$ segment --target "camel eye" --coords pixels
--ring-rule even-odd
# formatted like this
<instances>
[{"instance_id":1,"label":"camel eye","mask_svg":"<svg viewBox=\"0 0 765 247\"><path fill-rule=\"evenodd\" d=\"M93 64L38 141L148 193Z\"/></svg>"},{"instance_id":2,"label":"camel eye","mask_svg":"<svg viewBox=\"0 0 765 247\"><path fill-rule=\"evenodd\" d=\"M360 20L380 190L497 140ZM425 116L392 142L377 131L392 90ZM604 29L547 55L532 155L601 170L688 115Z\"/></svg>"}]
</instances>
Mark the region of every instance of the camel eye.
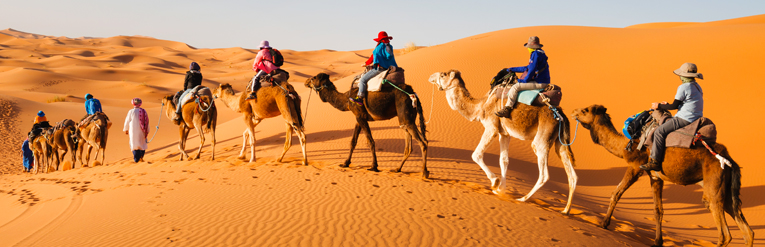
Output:
<instances>
[{"instance_id":1,"label":"camel eye","mask_svg":"<svg viewBox=\"0 0 765 247\"><path fill-rule=\"evenodd\" d=\"M589 112L589 110L590 109L586 108L582 111L585 113Z\"/></svg>"}]
</instances>

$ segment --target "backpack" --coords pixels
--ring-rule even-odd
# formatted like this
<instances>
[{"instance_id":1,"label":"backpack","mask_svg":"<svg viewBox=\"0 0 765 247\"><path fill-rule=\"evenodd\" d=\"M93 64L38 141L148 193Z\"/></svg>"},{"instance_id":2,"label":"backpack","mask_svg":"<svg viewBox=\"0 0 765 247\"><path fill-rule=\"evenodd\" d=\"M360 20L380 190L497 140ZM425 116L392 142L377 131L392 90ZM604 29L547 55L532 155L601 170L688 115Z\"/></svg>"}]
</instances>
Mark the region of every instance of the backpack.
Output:
<instances>
[{"instance_id":1,"label":"backpack","mask_svg":"<svg viewBox=\"0 0 765 247\"><path fill-rule=\"evenodd\" d=\"M630 117L624 122L624 126L622 131L625 136L630 139L635 139L640 137L642 130L644 125L648 123L652 120L651 111L647 109L646 111L642 111Z\"/></svg>"},{"instance_id":2,"label":"backpack","mask_svg":"<svg viewBox=\"0 0 765 247\"><path fill-rule=\"evenodd\" d=\"M280 67L284 64L284 58L282 54L276 49L271 48L270 51L270 53L272 57L272 62L275 66Z\"/></svg>"}]
</instances>

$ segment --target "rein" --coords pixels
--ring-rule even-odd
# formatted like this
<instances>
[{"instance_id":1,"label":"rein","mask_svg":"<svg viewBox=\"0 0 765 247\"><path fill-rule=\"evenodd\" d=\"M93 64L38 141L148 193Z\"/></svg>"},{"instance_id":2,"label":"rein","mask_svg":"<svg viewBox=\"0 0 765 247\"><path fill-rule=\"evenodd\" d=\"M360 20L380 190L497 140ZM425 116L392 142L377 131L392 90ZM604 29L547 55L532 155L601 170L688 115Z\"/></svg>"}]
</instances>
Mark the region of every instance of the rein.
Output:
<instances>
[{"instance_id":1,"label":"rein","mask_svg":"<svg viewBox=\"0 0 765 247\"><path fill-rule=\"evenodd\" d=\"M157 125L155 127L155 132L151 139L147 141L147 143L151 143L154 139L155 138L157 133L159 129L159 127L162 117L162 109L164 108L165 104L166 103L162 102L160 111L159 112L160 116L159 114L158 120L159 118Z\"/></svg>"},{"instance_id":2,"label":"rein","mask_svg":"<svg viewBox=\"0 0 765 247\"><path fill-rule=\"evenodd\" d=\"M563 132L562 127L563 118L557 110L558 109L549 104L549 100L544 102L553 113L554 118L559 121L558 135L558 139L560 143L564 146L569 146L573 144L576 139L578 131L578 127L580 123L580 122L577 117L575 119L577 122L575 130L574 137L571 142L567 144L562 142L561 133Z\"/></svg>"},{"instance_id":3,"label":"rein","mask_svg":"<svg viewBox=\"0 0 765 247\"><path fill-rule=\"evenodd\" d=\"M207 108L208 109L202 109L199 99L199 97L196 97L195 102L198 105L198 109L202 111L202 112L206 112L210 110L214 104L214 101L211 102Z\"/></svg>"}]
</instances>

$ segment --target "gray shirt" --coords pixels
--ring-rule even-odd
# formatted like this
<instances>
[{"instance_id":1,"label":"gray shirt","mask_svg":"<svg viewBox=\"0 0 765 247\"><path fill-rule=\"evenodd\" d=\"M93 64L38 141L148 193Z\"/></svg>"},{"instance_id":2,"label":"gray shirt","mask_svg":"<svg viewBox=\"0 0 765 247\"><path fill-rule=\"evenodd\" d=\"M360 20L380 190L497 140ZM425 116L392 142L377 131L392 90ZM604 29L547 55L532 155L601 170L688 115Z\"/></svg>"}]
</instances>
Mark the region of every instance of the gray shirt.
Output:
<instances>
[{"instance_id":1,"label":"gray shirt","mask_svg":"<svg viewBox=\"0 0 765 247\"><path fill-rule=\"evenodd\" d=\"M678 111L674 117L680 118L689 122L693 122L703 116L703 92L697 82L690 82L688 83L684 83L679 86L675 98L677 100L682 101L682 104L678 107Z\"/></svg>"}]
</instances>

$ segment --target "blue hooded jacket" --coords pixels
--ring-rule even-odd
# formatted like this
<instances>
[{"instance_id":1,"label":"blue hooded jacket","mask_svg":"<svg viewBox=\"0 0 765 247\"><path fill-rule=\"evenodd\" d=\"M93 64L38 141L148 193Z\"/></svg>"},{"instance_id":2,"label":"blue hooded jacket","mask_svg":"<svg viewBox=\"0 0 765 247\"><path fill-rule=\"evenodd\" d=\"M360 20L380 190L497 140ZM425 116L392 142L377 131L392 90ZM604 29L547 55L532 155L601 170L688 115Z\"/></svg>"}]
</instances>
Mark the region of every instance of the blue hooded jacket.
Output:
<instances>
[{"instance_id":1,"label":"blue hooded jacket","mask_svg":"<svg viewBox=\"0 0 765 247\"><path fill-rule=\"evenodd\" d=\"M394 57L393 52L392 46L388 43L380 42L375 48L373 52L373 64L377 64L385 69L389 68L390 66L394 66L398 67Z\"/></svg>"},{"instance_id":2,"label":"blue hooded jacket","mask_svg":"<svg viewBox=\"0 0 765 247\"><path fill-rule=\"evenodd\" d=\"M86 101L85 104L87 114L90 115L94 114L98 112L103 112L101 106L100 101L94 98L93 98Z\"/></svg>"},{"instance_id":3,"label":"blue hooded jacket","mask_svg":"<svg viewBox=\"0 0 765 247\"><path fill-rule=\"evenodd\" d=\"M529 65L520 67L512 67L507 70L518 73L529 71L524 78L519 78L518 82L523 83L530 81L536 81L536 83L550 83L550 76L549 69L548 58L543 50L539 49L532 52L530 56Z\"/></svg>"}]
</instances>

